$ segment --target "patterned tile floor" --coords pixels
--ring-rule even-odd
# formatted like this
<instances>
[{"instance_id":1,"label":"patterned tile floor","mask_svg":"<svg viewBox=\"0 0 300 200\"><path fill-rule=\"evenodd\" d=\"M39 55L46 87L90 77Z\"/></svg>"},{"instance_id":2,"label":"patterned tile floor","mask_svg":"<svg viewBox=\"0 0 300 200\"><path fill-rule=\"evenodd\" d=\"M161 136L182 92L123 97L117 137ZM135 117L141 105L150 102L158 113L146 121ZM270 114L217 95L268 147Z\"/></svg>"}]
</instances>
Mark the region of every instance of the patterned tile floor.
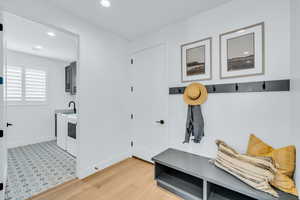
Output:
<instances>
[{"instance_id":1,"label":"patterned tile floor","mask_svg":"<svg viewBox=\"0 0 300 200\"><path fill-rule=\"evenodd\" d=\"M61 149L56 145L56 141L47 142L9 149L8 152L8 176L5 200L24 200L47 190L58 185L76 178L76 159L66 152Z\"/></svg>"}]
</instances>

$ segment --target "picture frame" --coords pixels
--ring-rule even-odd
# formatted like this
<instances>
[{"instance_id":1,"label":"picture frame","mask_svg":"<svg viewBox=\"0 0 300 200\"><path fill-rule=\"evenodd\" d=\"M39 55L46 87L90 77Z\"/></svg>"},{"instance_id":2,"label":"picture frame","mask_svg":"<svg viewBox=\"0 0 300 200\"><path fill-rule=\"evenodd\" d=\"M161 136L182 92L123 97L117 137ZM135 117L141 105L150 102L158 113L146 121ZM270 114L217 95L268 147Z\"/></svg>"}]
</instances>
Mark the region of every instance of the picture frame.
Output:
<instances>
[{"instance_id":1,"label":"picture frame","mask_svg":"<svg viewBox=\"0 0 300 200\"><path fill-rule=\"evenodd\" d=\"M265 26L264 22L249 26L225 33L221 34L219 38L220 42L220 79L232 78L252 76L263 75L265 72Z\"/></svg>"},{"instance_id":2,"label":"picture frame","mask_svg":"<svg viewBox=\"0 0 300 200\"><path fill-rule=\"evenodd\" d=\"M181 45L181 81L183 82L187 82L205 80L211 80L212 78L212 37L210 37L201 40Z\"/></svg>"}]
</instances>

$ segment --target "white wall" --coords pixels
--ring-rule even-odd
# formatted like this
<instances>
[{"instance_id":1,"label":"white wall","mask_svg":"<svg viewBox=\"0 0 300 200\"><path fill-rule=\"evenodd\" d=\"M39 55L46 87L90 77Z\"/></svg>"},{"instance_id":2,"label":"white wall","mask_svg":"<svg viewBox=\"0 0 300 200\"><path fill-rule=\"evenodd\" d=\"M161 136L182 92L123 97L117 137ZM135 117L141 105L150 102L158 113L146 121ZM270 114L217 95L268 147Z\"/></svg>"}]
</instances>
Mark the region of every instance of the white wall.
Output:
<instances>
[{"instance_id":1,"label":"white wall","mask_svg":"<svg viewBox=\"0 0 300 200\"><path fill-rule=\"evenodd\" d=\"M75 98L64 92L64 84L65 76L64 67L68 65L68 62L51 59L13 51L7 50L7 66L32 67L36 69L47 70L48 82L47 86L48 92L48 102L44 105L25 105L20 104L18 105L8 104L7 113L7 121L13 124L13 126L8 128L7 141L9 148L31 144L47 141L55 139L54 118L54 110L59 109L67 109L67 102L71 100L75 100Z\"/></svg>"},{"instance_id":2,"label":"white wall","mask_svg":"<svg viewBox=\"0 0 300 200\"><path fill-rule=\"evenodd\" d=\"M168 81L169 87L176 86L182 86L180 79L181 75L181 56L180 45L185 43L194 41L209 37L213 37L213 79L209 81L203 81L204 84L209 84L231 82L242 82L262 80L270 80L290 78L290 25L289 2L280 0L259 0L245 1L235 0L217 8L198 15L176 24L167 27L160 31L138 39L133 42L131 48L132 52L160 43L166 43L168 47L167 55L168 63ZM182 95L169 95L169 119L167 120L169 128L169 146L207 156L214 156L216 151L215 139L221 139L225 141L241 152L245 152L247 147L248 137L250 133L254 133L271 145L278 147L295 143L291 136L290 96L290 92L274 92L270 93L216 94L210 94L207 101L203 106L203 112L205 120L205 136L201 144L182 144L184 138L187 107L183 102ZM266 31L266 72L264 76L261 76L223 80L219 80L219 34L254 24L265 21Z\"/></svg>"},{"instance_id":3,"label":"white wall","mask_svg":"<svg viewBox=\"0 0 300 200\"><path fill-rule=\"evenodd\" d=\"M5 10L17 15L21 15L30 19L53 25L71 31L80 35L80 60L78 98L79 106L79 127L80 131L79 140L79 177L81 178L94 172L94 166L98 166L100 169L125 158L130 155L130 138L127 131L128 121L128 113L126 109L126 92L128 89L127 71L126 66L127 61L128 42L120 37L108 32L102 30L58 8L47 3L47 1L25 0L1 0L0 7Z\"/></svg>"},{"instance_id":4,"label":"white wall","mask_svg":"<svg viewBox=\"0 0 300 200\"><path fill-rule=\"evenodd\" d=\"M297 165L296 178L299 191L300 189L300 172L299 168L300 164L300 152L299 154L300 144L300 107L299 103L300 101L300 60L299 56L300 48L300 23L299 25L300 19L300 0L291 0L292 4L291 5L291 63L292 85L292 133L292 137L296 143L298 152L297 157Z\"/></svg>"}]
</instances>

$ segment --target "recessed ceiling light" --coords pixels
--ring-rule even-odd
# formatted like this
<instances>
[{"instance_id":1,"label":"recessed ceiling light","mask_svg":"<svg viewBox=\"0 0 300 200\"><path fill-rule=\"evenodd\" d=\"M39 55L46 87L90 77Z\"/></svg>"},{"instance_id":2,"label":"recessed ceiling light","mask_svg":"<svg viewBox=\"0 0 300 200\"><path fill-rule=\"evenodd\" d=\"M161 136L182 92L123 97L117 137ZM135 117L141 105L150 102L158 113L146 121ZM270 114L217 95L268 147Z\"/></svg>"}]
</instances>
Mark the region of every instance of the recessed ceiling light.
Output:
<instances>
[{"instance_id":1,"label":"recessed ceiling light","mask_svg":"<svg viewBox=\"0 0 300 200\"><path fill-rule=\"evenodd\" d=\"M39 45L37 45L33 47L33 50L37 50L38 51L43 49L43 47Z\"/></svg>"},{"instance_id":2,"label":"recessed ceiling light","mask_svg":"<svg viewBox=\"0 0 300 200\"><path fill-rule=\"evenodd\" d=\"M243 33L247 31L244 29L241 30L237 32L239 33Z\"/></svg>"},{"instance_id":3,"label":"recessed ceiling light","mask_svg":"<svg viewBox=\"0 0 300 200\"><path fill-rule=\"evenodd\" d=\"M100 3L103 7L107 8L111 6L111 2L108 0L101 0Z\"/></svg>"},{"instance_id":4,"label":"recessed ceiling light","mask_svg":"<svg viewBox=\"0 0 300 200\"><path fill-rule=\"evenodd\" d=\"M47 35L51 37L55 37L57 35L53 32L47 32Z\"/></svg>"}]
</instances>

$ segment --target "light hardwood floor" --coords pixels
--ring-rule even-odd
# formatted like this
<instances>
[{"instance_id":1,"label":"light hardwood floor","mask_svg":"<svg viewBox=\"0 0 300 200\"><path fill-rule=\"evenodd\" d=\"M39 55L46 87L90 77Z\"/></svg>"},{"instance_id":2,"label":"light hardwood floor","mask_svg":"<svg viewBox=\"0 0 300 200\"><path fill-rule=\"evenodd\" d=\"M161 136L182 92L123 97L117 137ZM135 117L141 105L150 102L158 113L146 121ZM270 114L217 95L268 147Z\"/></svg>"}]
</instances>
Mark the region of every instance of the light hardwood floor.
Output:
<instances>
[{"instance_id":1,"label":"light hardwood floor","mask_svg":"<svg viewBox=\"0 0 300 200\"><path fill-rule=\"evenodd\" d=\"M134 158L130 158L102 171L99 172L85 179L72 181L30 199L33 200L180 200L182 199L156 186L156 182L154 180L154 167L153 165Z\"/></svg>"}]
</instances>

